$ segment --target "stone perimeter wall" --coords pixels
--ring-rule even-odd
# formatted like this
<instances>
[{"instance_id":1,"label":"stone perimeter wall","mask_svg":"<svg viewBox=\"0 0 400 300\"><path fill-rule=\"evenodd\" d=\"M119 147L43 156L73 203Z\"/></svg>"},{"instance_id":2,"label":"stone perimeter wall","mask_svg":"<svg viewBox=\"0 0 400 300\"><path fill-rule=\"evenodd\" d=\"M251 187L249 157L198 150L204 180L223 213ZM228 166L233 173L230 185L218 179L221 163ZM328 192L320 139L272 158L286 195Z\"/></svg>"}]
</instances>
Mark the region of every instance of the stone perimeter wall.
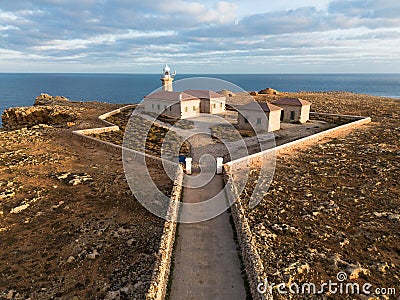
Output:
<instances>
[{"instance_id":1,"label":"stone perimeter wall","mask_svg":"<svg viewBox=\"0 0 400 300\"><path fill-rule=\"evenodd\" d=\"M177 170L175 174L174 182L166 218L171 221L165 221L157 257L155 264L149 289L146 294L146 300L160 300L164 299L167 291L171 262L172 253L174 245L178 217L182 191L183 169L179 164L170 163L177 166ZM128 105L123 107L99 116L100 120L109 126L105 127L73 131L70 136L81 141L81 142L90 144L121 155L123 151L129 151L145 158L144 163L149 160L158 164L166 163L162 159L148 154L125 148L119 145L97 139L87 135L121 130L119 127L105 120L107 118L135 106L136 105Z\"/></svg>"},{"instance_id":2,"label":"stone perimeter wall","mask_svg":"<svg viewBox=\"0 0 400 300\"><path fill-rule=\"evenodd\" d=\"M166 221L164 225L163 234L162 234L158 256L153 273L150 287L146 295L146 300L161 300L165 299L169 279L172 255L174 246L177 223L182 192L183 168L179 166L176 173L173 190L171 196L170 203L167 214L167 219L172 221Z\"/></svg>"},{"instance_id":3,"label":"stone perimeter wall","mask_svg":"<svg viewBox=\"0 0 400 300\"><path fill-rule=\"evenodd\" d=\"M268 157L269 158L275 155L289 154L299 148L308 146L316 143L323 139L328 138L333 138L339 135L344 134L355 128L360 126L371 122L371 118L367 117L354 116L331 114L322 114L326 117L330 116L330 118L343 117L343 119L349 120L349 118L352 118L353 122L349 122L346 124L335 127L300 139L278 146L274 148L250 155L224 164L224 169L229 171L237 168L244 167L259 168L262 164L264 157Z\"/></svg>"},{"instance_id":4,"label":"stone perimeter wall","mask_svg":"<svg viewBox=\"0 0 400 300\"><path fill-rule=\"evenodd\" d=\"M231 207L231 213L236 230L242 258L248 281L250 288L251 295L253 300L273 300L272 295L267 292L263 295L257 292L257 286L260 282L264 282L264 279L267 278L267 274L265 273L263 263L259 255L255 245L255 240L252 234L246 215L245 211L240 200L239 195L233 183L232 174L225 172L224 175L224 179L227 187L226 191L229 203L233 203Z\"/></svg>"},{"instance_id":5,"label":"stone perimeter wall","mask_svg":"<svg viewBox=\"0 0 400 300\"><path fill-rule=\"evenodd\" d=\"M353 129L360 126L371 122L371 118L367 117L354 116L331 114L321 114L323 117L336 119L342 117L347 120L353 120L353 122L330 129L280 146L233 161L224 164L224 179L227 185L228 198L231 204L232 202L231 211L237 234L242 257L250 288L251 293L253 300L273 300L272 294L268 291L264 294L258 293L257 288L258 284L263 282L267 277L264 268L263 263L255 246L255 239L251 231L244 207L243 206L237 190L234 185L234 170L238 168L245 167L256 168L262 165L264 157L271 157L271 155L280 155L294 152L297 149L314 144L325 138L332 138L341 134L344 134Z\"/></svg>"},{"instance_id":6,"label":"stone perimeter wall","mask_svg":"<svg viewBox=\"0 0 400 300\"><path fill-rule=\"evenodd\" d=\"M128 105L112 111L99 116L98 119L102 121L108 127L103 127L72 131L71 133L71 137L80 141L84 143L87 143L114 153L120 154L124 151L128 151L140 156L143 156L152 161L159 163L163 161L162 159L152 155L144 153L105 141L89 136L91 134L96 134L108 132L118 131L120 130L119 126L105 120L105 119L122 112L133 107L136 107L136 105Z\"/></svg>"}]
</instances>

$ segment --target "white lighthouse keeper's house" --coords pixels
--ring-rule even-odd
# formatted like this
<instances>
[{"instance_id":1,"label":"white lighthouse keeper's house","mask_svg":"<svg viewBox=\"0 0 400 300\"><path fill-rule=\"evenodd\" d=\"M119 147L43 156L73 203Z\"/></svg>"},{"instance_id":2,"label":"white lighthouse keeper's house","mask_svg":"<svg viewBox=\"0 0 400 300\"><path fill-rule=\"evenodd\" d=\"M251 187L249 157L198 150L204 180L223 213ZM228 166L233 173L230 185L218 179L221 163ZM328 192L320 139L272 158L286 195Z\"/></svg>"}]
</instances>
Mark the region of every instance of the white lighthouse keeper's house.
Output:
<instances>
[{"instance_id":1,"label":"white lighthouse keeper's house","mask_svg":"<svg viewBox=\"0 0 400 300\"><path fill-rule=\"evenodd\" d=\"M162 85L162 89L146 96L142 104L145 112L159 114L178 119L184 119L199 116L201 113L216 114L225 112L225 105L226 97L211 90L187 90L179 92L175 92L173 89L173 83L176 72L171 75L171 69L166 63L161 77Z\"/></svg>"}]
</instances>

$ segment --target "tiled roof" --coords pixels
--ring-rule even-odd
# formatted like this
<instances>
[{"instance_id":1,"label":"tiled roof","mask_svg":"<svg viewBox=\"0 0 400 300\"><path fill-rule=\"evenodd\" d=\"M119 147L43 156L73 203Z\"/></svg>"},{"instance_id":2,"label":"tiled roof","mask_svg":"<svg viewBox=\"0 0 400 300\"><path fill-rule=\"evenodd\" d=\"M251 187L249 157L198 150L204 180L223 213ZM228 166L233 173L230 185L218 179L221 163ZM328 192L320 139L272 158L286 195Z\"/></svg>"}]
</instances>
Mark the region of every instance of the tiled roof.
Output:
<instances>
[{"instance_id":1,"label":"tiled roof","mask_svg":"<svg viewBox=\"0 0 400 300\"><path fill-rule=\"evenodd\" d=\"M184 92L193 96L198 97L196 98L209 99L220 98L224 98L225 96L210 90L185 90Z\"/></svg>"},{"instance_id":2,"label":"tiled roof","mask_svg":"<svg viewBox=\"0 0 400 300\"><path fill-rule=\"evenodd\" d=\"M278 100L273 102L273 104L280 105L288 105L299 106L310 105L311 103L305 100L298 98L282 98Z\"/></svg>"},{"instance_id":3,"label":"tiled roof","mask_svg":"<svg viewBox=\"0 0 400 300\"><path fill-rule=\"evenodd\" d=\"M157 91L145 97L145 100L157 100L174 101L197 100L198 98L194 96L184 92L180 92L162 91ZM180 95L182 95L182 99L180 99Z\"/></svg>"},{"instance_id":4,"label":"tiled roof","mask_svg":"<svg viewBox=\"0 0 400 300\"><path fill-rule=\"evenodd\" d=\"M264 102L250 102L250 103L240 106L239 111L240 109L247 110L252 110L259 111L261 107L261 109L266 112L281 110L283 109L273 104L272 104Z\"/></svg>"}]
</instances>

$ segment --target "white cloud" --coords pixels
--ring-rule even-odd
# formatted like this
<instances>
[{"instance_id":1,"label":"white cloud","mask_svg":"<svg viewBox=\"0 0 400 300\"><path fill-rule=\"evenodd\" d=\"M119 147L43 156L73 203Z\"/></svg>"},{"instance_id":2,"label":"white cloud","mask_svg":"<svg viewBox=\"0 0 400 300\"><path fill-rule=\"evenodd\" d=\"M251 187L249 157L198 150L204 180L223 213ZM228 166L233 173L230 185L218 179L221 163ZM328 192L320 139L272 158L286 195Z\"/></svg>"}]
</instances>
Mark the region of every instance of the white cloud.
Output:
<instances>
[{"instance_id":1,"label":"white cloud","mask_svg":"<svg viewBox=\"0 0 400 300\"><path fill-rule=\"evenodd\" d=\"M161 1L154 6L155 9L168 14L173 18L178 19L182 19L184 20L189 18L198 22L219 23L232 22L238 17L237 12L238 6L234 3L223 1L218 2L212 6L207 6L199 2L191 2L180 0L172 0L168 1Z\"/></svg>"},{"instance_id":2,"label":"white cloud","mask_svg":"<svg viewBox=\"0 0 400 300\"><path fill-rule=\"evenodd\" d=\"M32 47L32 49L39 51L55 50L59 51L72 50L82 49L86 49L91 46L95 45L110 44L114 44L120 40L126 40L142 38L146 37L147 38L151 37L152 38L163 37L168 36L172 36L176 33L173 31L158 31L144 32L129 30L127 32L119 34L107 34L95 36L88 39L53 40L43 43L45 44Z\"/></svg>"},{"instance_id":3,"label":"white cloud","mask_svg":"<svg viewBox=\"0 0 400 300\"><path fill-rule=\"evenodd\" d=\"M309 0L297 1L285 0L268 4L263 0L248 1L240 0L224 1L202 0L186 0L155 1L123 0L105 1L21 0L0 2L0 56L0 61L11 60L25 62L27 66L37 61L58 64L75 62L90 65L97 69L108 68L114 65L130 67L134 64L149 65L168 60L175 61L184 68L192 67L197 70L197 65L212 64L231 67L232 61L242 65L241 71L250 66L272 64L291 64L295 70L298 64L335 64L345 64L353 59L360 62L369 59L385 64L391 58L394 66L400 67L398 44L400 44L400 18L397 14L400 4L393 0L351 0Z\"/></svg>"},{"instance_id":4,"label":"white cloud","mask_svg":"<svg viewBox=\"0 0 400 300\"><path fill-rule=\"evenodd\" d=\"M4 23L12 21L10 22L17 20L18 18L15 14L11 12L3 11L0 8L0 20L3 24Z\"/></svg>"}]
</instances>

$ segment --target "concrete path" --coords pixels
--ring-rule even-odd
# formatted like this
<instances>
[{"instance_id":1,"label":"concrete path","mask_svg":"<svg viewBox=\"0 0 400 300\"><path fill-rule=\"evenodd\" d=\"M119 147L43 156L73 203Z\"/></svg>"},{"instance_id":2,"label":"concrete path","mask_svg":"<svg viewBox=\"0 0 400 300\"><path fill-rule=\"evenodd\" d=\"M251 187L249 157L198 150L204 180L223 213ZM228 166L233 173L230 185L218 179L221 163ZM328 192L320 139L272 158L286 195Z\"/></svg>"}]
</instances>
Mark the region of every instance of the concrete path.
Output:
<instances>
[{"instance_id":1,"label":"concrete path","mask_svg":"<svg viewBox=\"0 0 400 300\"><path fill-rule=\"evenodd\" d=\"M241 275L240 266L237 250L237 246L233 238L233 233L229 219L229 214L226 212L213 219L199 223L189 224L180 224L178 229L177 246L175 250L174 265L172 272L172 283L170 296L170 300L214 300L222 299L236 300L234 299L242 300L246 299L246 294L243 279ZM184 188L183 202L190 203L200 202L208 199L220 192L223 187L223 178L217 174L206 186L196 189Z\"/></svg>"}]
</instances>

